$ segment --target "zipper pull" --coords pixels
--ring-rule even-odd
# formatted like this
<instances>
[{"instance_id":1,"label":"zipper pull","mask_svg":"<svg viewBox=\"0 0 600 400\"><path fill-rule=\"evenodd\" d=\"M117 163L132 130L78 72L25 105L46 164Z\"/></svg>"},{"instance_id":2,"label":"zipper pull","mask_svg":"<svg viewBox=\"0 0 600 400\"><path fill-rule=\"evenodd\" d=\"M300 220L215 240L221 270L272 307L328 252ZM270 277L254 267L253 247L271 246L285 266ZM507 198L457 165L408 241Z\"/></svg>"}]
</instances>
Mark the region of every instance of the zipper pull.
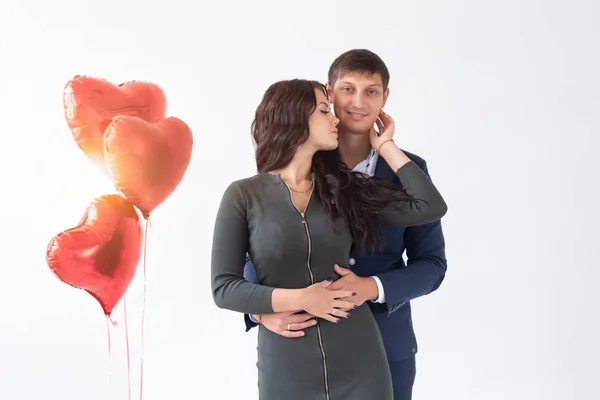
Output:
<instances>
[{"instance_id":1,"label":"zipper pull","mask_svg":"<svg viewBox=\"0 0 600 400\"><path fill-rule=\"evenodd\" d=\"M304 213L301 213L302 223L305 224L306 224L305 216Z\"/></svg>"}]
</instances>

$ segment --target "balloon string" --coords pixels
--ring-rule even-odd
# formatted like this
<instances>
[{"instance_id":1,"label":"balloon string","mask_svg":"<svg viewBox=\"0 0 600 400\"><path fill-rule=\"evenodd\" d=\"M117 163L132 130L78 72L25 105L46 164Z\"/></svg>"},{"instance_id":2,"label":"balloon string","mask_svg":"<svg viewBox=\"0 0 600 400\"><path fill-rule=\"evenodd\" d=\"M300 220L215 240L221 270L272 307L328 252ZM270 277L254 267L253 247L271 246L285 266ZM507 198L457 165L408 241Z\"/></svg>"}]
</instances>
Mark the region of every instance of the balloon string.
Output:
<instances>
[{"instance_id":1,"label":"balloon string","mask_svg":"<svg viewBox=\"0 0 600 400\"><path fill-rule=\"evenodd\" d=\"M111 360L111 340L110 329L110 325L111 319L110 321L110 316L107 315L106 318L107 335L108 343L108 352L109 382L109 391L112 391L112 379Z\"/></svg>"},{"instance_id":2,"label":"balloon string","mask_svg":"<svg viewBox=\"0 0 600 400\"><path fill-rule=\"evenodd\" d=\"M117 322L112 320L111 316L110 315L106 315L107 338L108 344L108 363L109 385L109 392L112 392L112 355L111 336L110 327L111 323L115 328L117 326Z\"/></svg>"},{"instance_id":3,"label":"balloon string","mask_svg":"<svg viewBox=\"0 0 600 400\"><path fill-rule=\"evenodd\" d=\"M146 219L146 223L144 235L143 256L143 269L144 281L143 304L142 309L141 332L141 357L140 361L141 365L140 370L140 400L142 400L143 390L143 378L144 364L143 360L144 350L144 322L145 318L146 298L147 288L146 281L147 283L146 270L146 260L147 236L149 223L149 219Z\"/></svg>"},{"instance_id":4,"label":"balloon string","mask_svg":"<svg viewBox=\"0 0 600 400\"><path fill-rule=\"evenodd\" d=\"M131 376L130 356L129 345L128 330L127 315L126 300L126 296L124 296L123 300L124 314L125 326L126 348L127 360L128 376L128 380L129 400L131 400Z\"/></svg>"}]
</instances>

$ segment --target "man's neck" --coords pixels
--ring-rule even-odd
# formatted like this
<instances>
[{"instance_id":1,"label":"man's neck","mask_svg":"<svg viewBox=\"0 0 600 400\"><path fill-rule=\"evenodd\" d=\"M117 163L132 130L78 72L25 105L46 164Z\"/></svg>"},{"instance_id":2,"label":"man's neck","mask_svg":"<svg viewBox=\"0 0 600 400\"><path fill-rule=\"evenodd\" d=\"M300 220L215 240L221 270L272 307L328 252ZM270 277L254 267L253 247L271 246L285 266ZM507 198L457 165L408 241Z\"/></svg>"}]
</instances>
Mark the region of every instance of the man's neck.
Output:
<instances>
[{"instance_id":1,"label":"man's neck","mask_svg":"<svg viewBox=\"0 0 600 400\"><path fill-rule=\"evenodd\" d=\"M368 132L364 134L340 134L338 140L340 155L343 162L351 169L352 169L359 163L367 158L372 148L369 134Z\"/></svg>"}]
</instances>

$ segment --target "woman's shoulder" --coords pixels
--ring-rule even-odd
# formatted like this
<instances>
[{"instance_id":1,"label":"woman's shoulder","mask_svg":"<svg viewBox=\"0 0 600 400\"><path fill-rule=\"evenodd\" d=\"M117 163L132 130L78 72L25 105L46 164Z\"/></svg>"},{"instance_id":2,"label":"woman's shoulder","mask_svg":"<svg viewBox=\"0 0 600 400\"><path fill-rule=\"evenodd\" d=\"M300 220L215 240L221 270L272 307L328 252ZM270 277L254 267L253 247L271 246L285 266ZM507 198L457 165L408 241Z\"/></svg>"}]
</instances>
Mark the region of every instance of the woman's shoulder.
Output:
<instances>
[{"instance_id":1,"label":"woman's shoulder","mask_svg":"<svg viewBox=\"0 0 600 400\"><path fill-rule=\"evenodd\" d=\"M266 173L257 173L256 175L238 179L230 183L226 191L231 192L237 192L244 195L252 195L258 192L264 192L270 188L274 188L279 185L281 181L278 176Z\"/></svg>"},{"instance_id":2,"label":"woman's shoulder","mask_svg":"<svg viewBox=\"0 0 600 400\"><path fill-rule=\"evenodd\" d=\"M238 179L232 182L231 185L234 185L244 189L259 186L277 184L278 182L278 176L266 173L258 173L248 177Z\"/></svg>"}]
</instances>

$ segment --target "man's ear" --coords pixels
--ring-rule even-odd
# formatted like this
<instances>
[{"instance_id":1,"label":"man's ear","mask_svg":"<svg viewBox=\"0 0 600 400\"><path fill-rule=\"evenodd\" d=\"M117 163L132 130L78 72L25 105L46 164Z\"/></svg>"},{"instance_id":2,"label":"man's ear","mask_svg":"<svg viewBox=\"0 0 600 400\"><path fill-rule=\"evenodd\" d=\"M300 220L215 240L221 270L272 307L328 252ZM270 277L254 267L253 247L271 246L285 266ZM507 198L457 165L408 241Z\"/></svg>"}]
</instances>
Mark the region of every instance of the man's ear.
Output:
<instances>
[{"instance_id":1,"label":"man's ear","mask_svg":"<svg viewBox=\"0 0 600 400\"><path fill-rule=\"evenodd\" d=\"M387 102L390 90L388 87L384 92L384 98L382 107L381 107L382 109L385 108L386 102Z\"/></svg>"},{"instance_id":2,"label":"man's ear","mask_svg":"<svg viewBox=\"0 0 600 400\"><path fill-rule=\"evenodd\" d=\"M332 94L332 88L330 84L328 83L326 83L325 86L327 94L328 100L331 104L333 103Z\"/></svg>"}]
</instances>

